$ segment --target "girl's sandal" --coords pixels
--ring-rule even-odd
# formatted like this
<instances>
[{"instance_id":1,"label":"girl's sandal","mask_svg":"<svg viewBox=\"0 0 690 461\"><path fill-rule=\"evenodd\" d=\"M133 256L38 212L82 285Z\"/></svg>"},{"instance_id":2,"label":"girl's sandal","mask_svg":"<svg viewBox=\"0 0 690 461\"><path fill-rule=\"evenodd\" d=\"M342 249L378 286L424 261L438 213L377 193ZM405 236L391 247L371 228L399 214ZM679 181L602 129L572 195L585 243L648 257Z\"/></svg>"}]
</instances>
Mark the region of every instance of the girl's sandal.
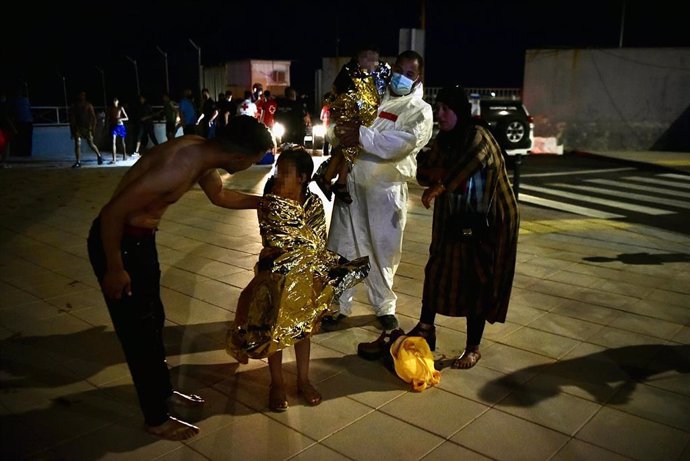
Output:
<instances>
[{"instance_id":1,"label":"girl's sandal","mask_svg":"<svg viewBox=\"0 0 690 461\"><path fill-rule=\"evenodd\" d=\"M455 359L451 365L451 368L456 369L468 369L474 367L481 357L480 351L472 351L466 349L460 356Z\"/></svg>"},{"instance_id":2,"label":"girl's sandal","mask_svg":"<svg viewBox=\"0 0 690 461\"><path fill-rule=\"evenodd\" d=\"M321 394L309 383L298 385L298 390L299 394L303 397L306 403L311 406L315 406L320 404L322 400Z\"/></svg>"},{"instance_id":3,"label":"girl's sandal","mask_svg":"<svg viewBox=\"0 0 690 461\"><path fill-rule=\"evenodd\" d=\"M269 391L269 410L276 412L285 412L288 408L288 403L286 397L285 389L281 387L277 386L270 386Z\"/></svg>"},{"instance_id":4,"label":"girl's sandal","mask_svg":"<svg viewBox=\"0 0 690 461\"><path fill-rule=\"evenodd\" d=\"M345 203L349 205L353 202L353 200L347 188L347 184L338 183L336 182L332 187L332 191L336 197Z\"/></svg>"}]
</instances>

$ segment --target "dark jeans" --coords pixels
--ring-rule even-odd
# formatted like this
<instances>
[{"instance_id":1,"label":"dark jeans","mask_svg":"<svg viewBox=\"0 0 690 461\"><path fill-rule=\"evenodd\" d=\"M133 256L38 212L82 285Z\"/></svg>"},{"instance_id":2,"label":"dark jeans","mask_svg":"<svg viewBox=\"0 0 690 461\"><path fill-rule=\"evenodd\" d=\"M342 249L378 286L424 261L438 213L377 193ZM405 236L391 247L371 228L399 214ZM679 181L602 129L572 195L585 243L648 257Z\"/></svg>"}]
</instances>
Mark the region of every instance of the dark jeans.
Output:
<instances>
[{"instance_id":1,"label":"dark jeans","mask_svg":"<svg viewBox=\"0 0 690 461\"><path fill-rule=\"evenodd\" d=\"M159 144L159 143L156 137L155 132L155 128L153 123L145 122L139 126L138 137L138 141L141 143L140 148L145 148L148 144L149 137L155 146Z\"/></svg>"},{"instance_id":2,"label":"dark jeans","mask_svg":"<svg viewBox=\"0 0 690 461\"><path fill-rule=\"evenodd\" d=\"M169 371L166 364L164 344L162 335L165 317L164 309L160 296L160 272L155 241L155 236L122 236L121 251L125 269L129 273L132 284L132 296L124 296L119 300L105 299L116 333L121 343L136 390L146 425L157 426L165 422L169 417L166 399L171 396L173 391ZM106 260L100 236L100 220L98 217L92 224L88 239L88 250L90 261L100 283L106 273Z\"/></svg>"}]
</instances>

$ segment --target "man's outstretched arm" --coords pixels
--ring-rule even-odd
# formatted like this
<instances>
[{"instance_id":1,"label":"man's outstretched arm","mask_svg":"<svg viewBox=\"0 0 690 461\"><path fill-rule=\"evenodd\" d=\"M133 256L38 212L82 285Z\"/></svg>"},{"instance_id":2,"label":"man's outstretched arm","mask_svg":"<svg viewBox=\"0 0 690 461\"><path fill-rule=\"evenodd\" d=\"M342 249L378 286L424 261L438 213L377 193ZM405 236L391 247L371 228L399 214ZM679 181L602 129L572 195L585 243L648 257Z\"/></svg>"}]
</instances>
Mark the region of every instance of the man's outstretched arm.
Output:
<instances>
[{"instance_id":1,"label":"man's outstretched arm","mask_svg":"<svg viewBox=\"0 0 690 461\"><path fill-rule=\"evenodd\" d=\"M213 169L208 172L199 180L199 184L212 203L218 206L231 209L257 209L262 196L260 196L246 193L231 189L224 188L221 178L217 170Z\"/></svg>"}]
</instances>

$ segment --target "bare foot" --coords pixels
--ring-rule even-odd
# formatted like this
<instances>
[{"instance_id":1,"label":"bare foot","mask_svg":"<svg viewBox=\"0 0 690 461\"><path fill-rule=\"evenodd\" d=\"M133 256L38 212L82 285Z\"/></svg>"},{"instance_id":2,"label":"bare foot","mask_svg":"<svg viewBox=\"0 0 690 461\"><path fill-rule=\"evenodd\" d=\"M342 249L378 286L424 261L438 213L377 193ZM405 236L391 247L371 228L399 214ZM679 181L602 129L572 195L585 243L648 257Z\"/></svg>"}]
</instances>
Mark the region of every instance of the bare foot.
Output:
<instances>
[{"instance_id":1,"label":"bare foot","mask_svg":"<svg viewBox=\"0 0 690 461\"><path fill-rule=\"evenodd\" d=\"M285 388L282 386L275 385L271 385L269 389L269 409L275 412L283 412L288 409L288 405Z\"/></svg>"},{"instance_id":2,"label":"bare foot","mask_svg":"<svg viewBox=\"0 0 690 461\"><path fill-rule=\"evenodd\" d=\"M468 369L474 367L481 357L480 351L476 350L466 350L462 354L453 361L451 368L456 369Z\"/></svg>"},{"instance_id":3,"label":"bare foot","mask_svg":"<svg viewBox=\"0 0 690 461\"><path fill-rule=\"evenodd\" d=\"M187 407L196 407L201 406L205 404L205 400L201 397L197 395L193 394L184 394L178 391L173 391L173 394L169 398L170 403Z\"/></svg>"},{"instance_id":4,"label":"bare foot","mask_svg":"<svg viewBox=\"0 0 690 461\"><path fill-rule=\"evenodd\" d=\"M162 438L173 441L178 441L190 438L198 434L200 430L198 427L170 416L166 422L158 426L146 426L147 432Z\"/></svg>"},{"instance_id":5,"label":"bare foot","mask_svg":"<svg viewBox=\"0 0 690 461\"><path fill-rule=\"evenodd\" d=\"M305 382L307 383L298 384L298 390L299 394L303 397L306 403L311 406L315 406L320 404L322 400L322 396L313 386L310 382Z\"/></svg>"}]
</instances>

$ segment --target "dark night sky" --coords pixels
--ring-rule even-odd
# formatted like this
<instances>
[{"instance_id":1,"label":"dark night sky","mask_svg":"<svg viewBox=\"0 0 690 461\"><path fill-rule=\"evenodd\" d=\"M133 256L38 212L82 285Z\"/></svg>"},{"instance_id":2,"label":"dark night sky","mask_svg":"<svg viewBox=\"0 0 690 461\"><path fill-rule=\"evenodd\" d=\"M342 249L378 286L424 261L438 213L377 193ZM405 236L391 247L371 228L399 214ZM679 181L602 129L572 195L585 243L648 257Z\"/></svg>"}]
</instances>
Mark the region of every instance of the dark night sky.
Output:
<instances>
[{"instance_id":1,"label":"dark night sky","mask_svg":"<svg viewBox=\"0 0 690 461\"><path fill-rule=\"evenodd\" d=\"M424 16L426 27L426 85L434 86L457 81L467 86L522 87L525 50L536 48L618 48L624 3L625 9L623 47L649 47L690 46L690 26L677 1L601 0L558 1L428 0L422 16L422 1L359 0L301 1L195 1L179 7L177 2L119 0L101 3L78 0L39 8L33 1L17 6L19 13L5 19L2 34L2 88L10 95L23 82L27 84L33 105L64 105L63 76L69 102L82 87L97 106L103 104L102 75L108 99L116 95L128 102L136 93L135 65L126 58L136 59L141 89L157 105L165 86L164 59L155 46L168 53L171 92L175 98L183 87L196 87L197 51L189 42L190 37L201 49L202 64L208 66L235 59L292 59L292 85L307 93L313 90L314 71L320 67L322 56L350 56L362 37L378 43L384 56L395 56L398 51L399 28L420 28Z\"/></svg>"}]
</instances>

